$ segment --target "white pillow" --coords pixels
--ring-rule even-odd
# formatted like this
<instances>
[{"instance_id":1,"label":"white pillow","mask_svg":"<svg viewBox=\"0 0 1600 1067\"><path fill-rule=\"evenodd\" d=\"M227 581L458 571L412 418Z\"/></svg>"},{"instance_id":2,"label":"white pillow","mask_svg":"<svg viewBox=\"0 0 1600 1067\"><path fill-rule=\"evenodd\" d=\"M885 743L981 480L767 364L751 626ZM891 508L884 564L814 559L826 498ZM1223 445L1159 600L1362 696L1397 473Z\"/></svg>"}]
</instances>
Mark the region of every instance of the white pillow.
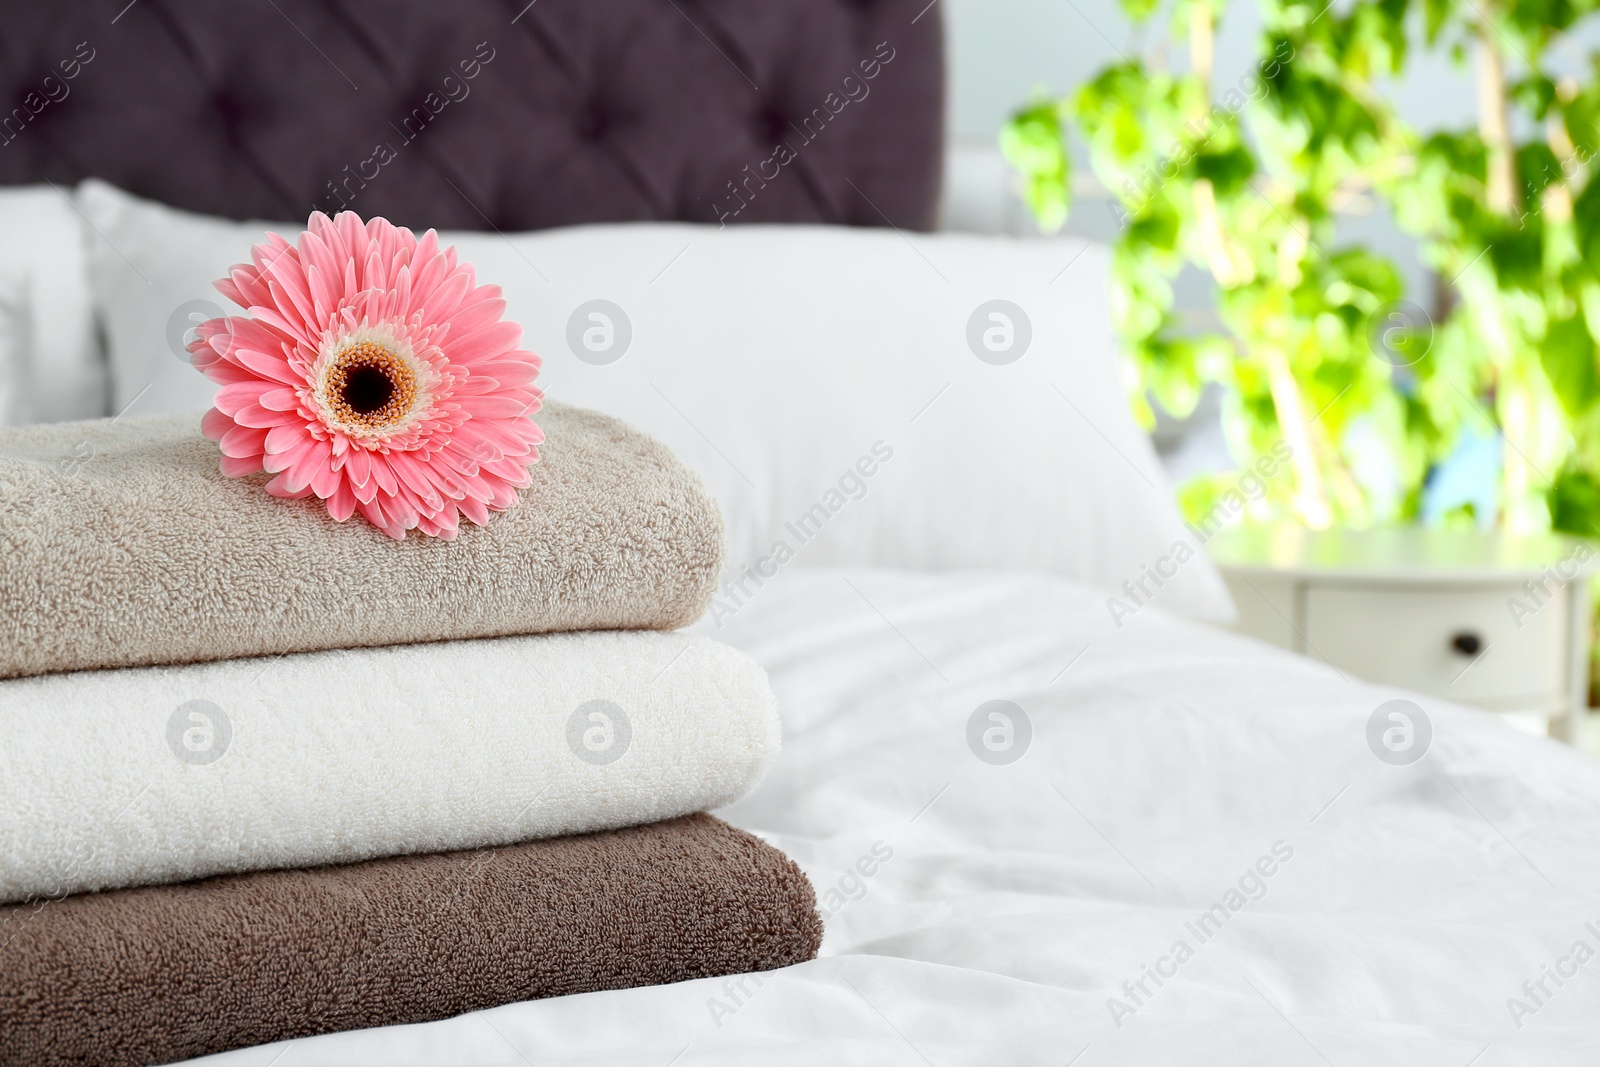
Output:
<instances>
[{"instance_id":1,"label":"white pillow","mask_svg":"<svg viewBox=\"0 0 1600 1067\"><path fill-rule=\"evenodd\" d=\"M106 365L97 343L84 250L83 223L65 192L46 186L0 188L0 426L88 418L106 414L107 396Z\"/></svg>"},{"instance_id":2,"label":"white pillow","mask_svg":"<svg viewBox=\"0 0 1600 1067\"><path fill-rule=\"evenodd\" d=\"M521 234L447 233L440 237L507 293L508 316L525 326L525 345L545 358L541 384L551 398L615 414L664 441L703 477L723 508L730 534L724 605L736 605L782 566L873 565L919 569L1030 568L1054 571L1111 589L1139 581L1158 604L1202 617L1230 618L1233 606L1209 560L1196 554L1157 586L1146 575L1186 537L1157 458L1127 412L1108 317L1108 251L1080 241L1027 241L828 227L619 224ZM203 410L216 388L183 363L180 313L195 301L226 302L209 287L271 227L293 240L300 224L241 224L178 212L92 181L81 187L79 205L105 241L91 253L91 274L107 325L119 405L153 382L135 411Z\"/></svg>"}]
</instances>

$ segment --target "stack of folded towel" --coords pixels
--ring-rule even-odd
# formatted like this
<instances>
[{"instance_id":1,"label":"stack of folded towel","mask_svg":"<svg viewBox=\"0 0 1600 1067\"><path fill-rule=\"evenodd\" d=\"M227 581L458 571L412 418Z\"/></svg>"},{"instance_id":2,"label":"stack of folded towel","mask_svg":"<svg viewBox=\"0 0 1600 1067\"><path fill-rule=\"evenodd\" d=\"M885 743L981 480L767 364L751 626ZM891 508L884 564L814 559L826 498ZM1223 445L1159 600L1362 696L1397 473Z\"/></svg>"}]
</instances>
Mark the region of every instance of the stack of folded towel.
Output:
<instances>
[{"instance_id":1,"label":"stack of folded towel","mask_svg":"<svg viewBox=\"0 0 1600 1067\"><path fill-rule=\"evenodd\" d=\"M359 522L335 524L315 501L281 501L260 491L268 476L225 478L191 417L111 420L0 432L0 764L0 1065L157 1063L322 1032L427 1020L518 1000L780 967L814 957L822 934L810 884L781 852L701 812L747 795L777 754L775 701L759 666L727 646L670 632L704 610L720 566L722 523L706 491L664 448L613 419L549 403L539 418L547 438L522 504L452 542L413 537L398 543Z\"/></svg>"}]
</instances>

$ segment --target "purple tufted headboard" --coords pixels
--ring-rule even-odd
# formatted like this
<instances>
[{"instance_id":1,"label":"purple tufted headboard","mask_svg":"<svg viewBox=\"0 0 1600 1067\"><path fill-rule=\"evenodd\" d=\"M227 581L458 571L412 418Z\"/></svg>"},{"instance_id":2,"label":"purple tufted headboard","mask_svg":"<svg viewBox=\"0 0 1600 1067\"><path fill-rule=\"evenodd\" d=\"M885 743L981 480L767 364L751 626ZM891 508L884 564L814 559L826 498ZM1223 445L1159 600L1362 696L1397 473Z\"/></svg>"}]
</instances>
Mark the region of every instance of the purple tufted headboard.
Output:
<instances>
[{"instance_id":1,"label":"purple tufted headboard","mask_svg":"<svg viewBox=\"0 0 1600 1067\"><path fill-rule=\"evenodd\" d=\"M934 220L942 151L943 65L939 12L927 0L134 0L0 1L0 185L100 177L140 194L191 210L240 218L303 218L313 209L352 209L407 225L512 231L596 221L643 220L820 222L929 228Z\"/></svg>"}]
</instances>

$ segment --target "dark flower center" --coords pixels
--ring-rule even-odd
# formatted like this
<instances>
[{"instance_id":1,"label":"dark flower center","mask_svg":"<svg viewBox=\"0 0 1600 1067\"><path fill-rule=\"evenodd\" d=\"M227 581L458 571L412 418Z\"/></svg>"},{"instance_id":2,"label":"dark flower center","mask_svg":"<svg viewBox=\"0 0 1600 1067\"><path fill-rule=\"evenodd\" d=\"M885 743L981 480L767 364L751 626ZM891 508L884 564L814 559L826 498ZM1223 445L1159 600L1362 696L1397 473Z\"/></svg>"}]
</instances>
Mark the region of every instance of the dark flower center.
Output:
<instances>
[{"instance_id":1,"label":"dark flower center","mask_svg":"<svg viewBox=\"0 0 1600 1067\"><path fill-rule=\"evenodd\" d=\"M361 435L385 432L404 421L419 400L419 386L414 372L393 350L373 341L367 340L354 343L339 352L328 375L324 396L335 418L346 431Z\"/></svg>"},{"instance_id":2,"label":"dark flower center","mask_svg":"<svg viewBox=\"0 0 1600 1067\"><path fill-rule=\"evenodd\" d=\"M384 370L370 364L351 366L344 376L340 395L346 405L357 414L370 415L380 410L388 404L395 391L394 383Z\"/></svg>"}]
</instances>

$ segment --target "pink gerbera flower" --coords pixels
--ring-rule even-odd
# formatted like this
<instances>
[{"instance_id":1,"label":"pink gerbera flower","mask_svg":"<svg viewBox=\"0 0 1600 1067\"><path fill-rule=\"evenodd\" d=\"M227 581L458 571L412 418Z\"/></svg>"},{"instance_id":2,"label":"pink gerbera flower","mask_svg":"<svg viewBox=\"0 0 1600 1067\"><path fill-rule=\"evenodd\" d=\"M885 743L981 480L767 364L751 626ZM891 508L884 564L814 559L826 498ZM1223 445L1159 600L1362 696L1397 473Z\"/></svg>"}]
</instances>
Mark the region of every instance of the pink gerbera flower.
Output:
<instances>
[{"instance_id":1,"label":"pink gerbera flower","mask_svg":"<svg viewBox=\"0 0 1600 1067\"><path fill-rule=\"evenodd\" d=\"M294 246L274 233L215 287L253 316L212 319L200 325L190 348L195 366L222 386L201 427L221 447L221 470L232 478L270 471L267 493L286 498L318 497L341 523L357 512L391 537L402 540L409 529L453 540L462 516L480 525L517 502L544 435L530 416L540 408L539 357L519 348L521 327L502 320L505 304L496 285L475 285L474 272L430 230L419 238L379 217L365 223L352 211L330 219L319 211Z\"/></svg>"}]
</instances>

